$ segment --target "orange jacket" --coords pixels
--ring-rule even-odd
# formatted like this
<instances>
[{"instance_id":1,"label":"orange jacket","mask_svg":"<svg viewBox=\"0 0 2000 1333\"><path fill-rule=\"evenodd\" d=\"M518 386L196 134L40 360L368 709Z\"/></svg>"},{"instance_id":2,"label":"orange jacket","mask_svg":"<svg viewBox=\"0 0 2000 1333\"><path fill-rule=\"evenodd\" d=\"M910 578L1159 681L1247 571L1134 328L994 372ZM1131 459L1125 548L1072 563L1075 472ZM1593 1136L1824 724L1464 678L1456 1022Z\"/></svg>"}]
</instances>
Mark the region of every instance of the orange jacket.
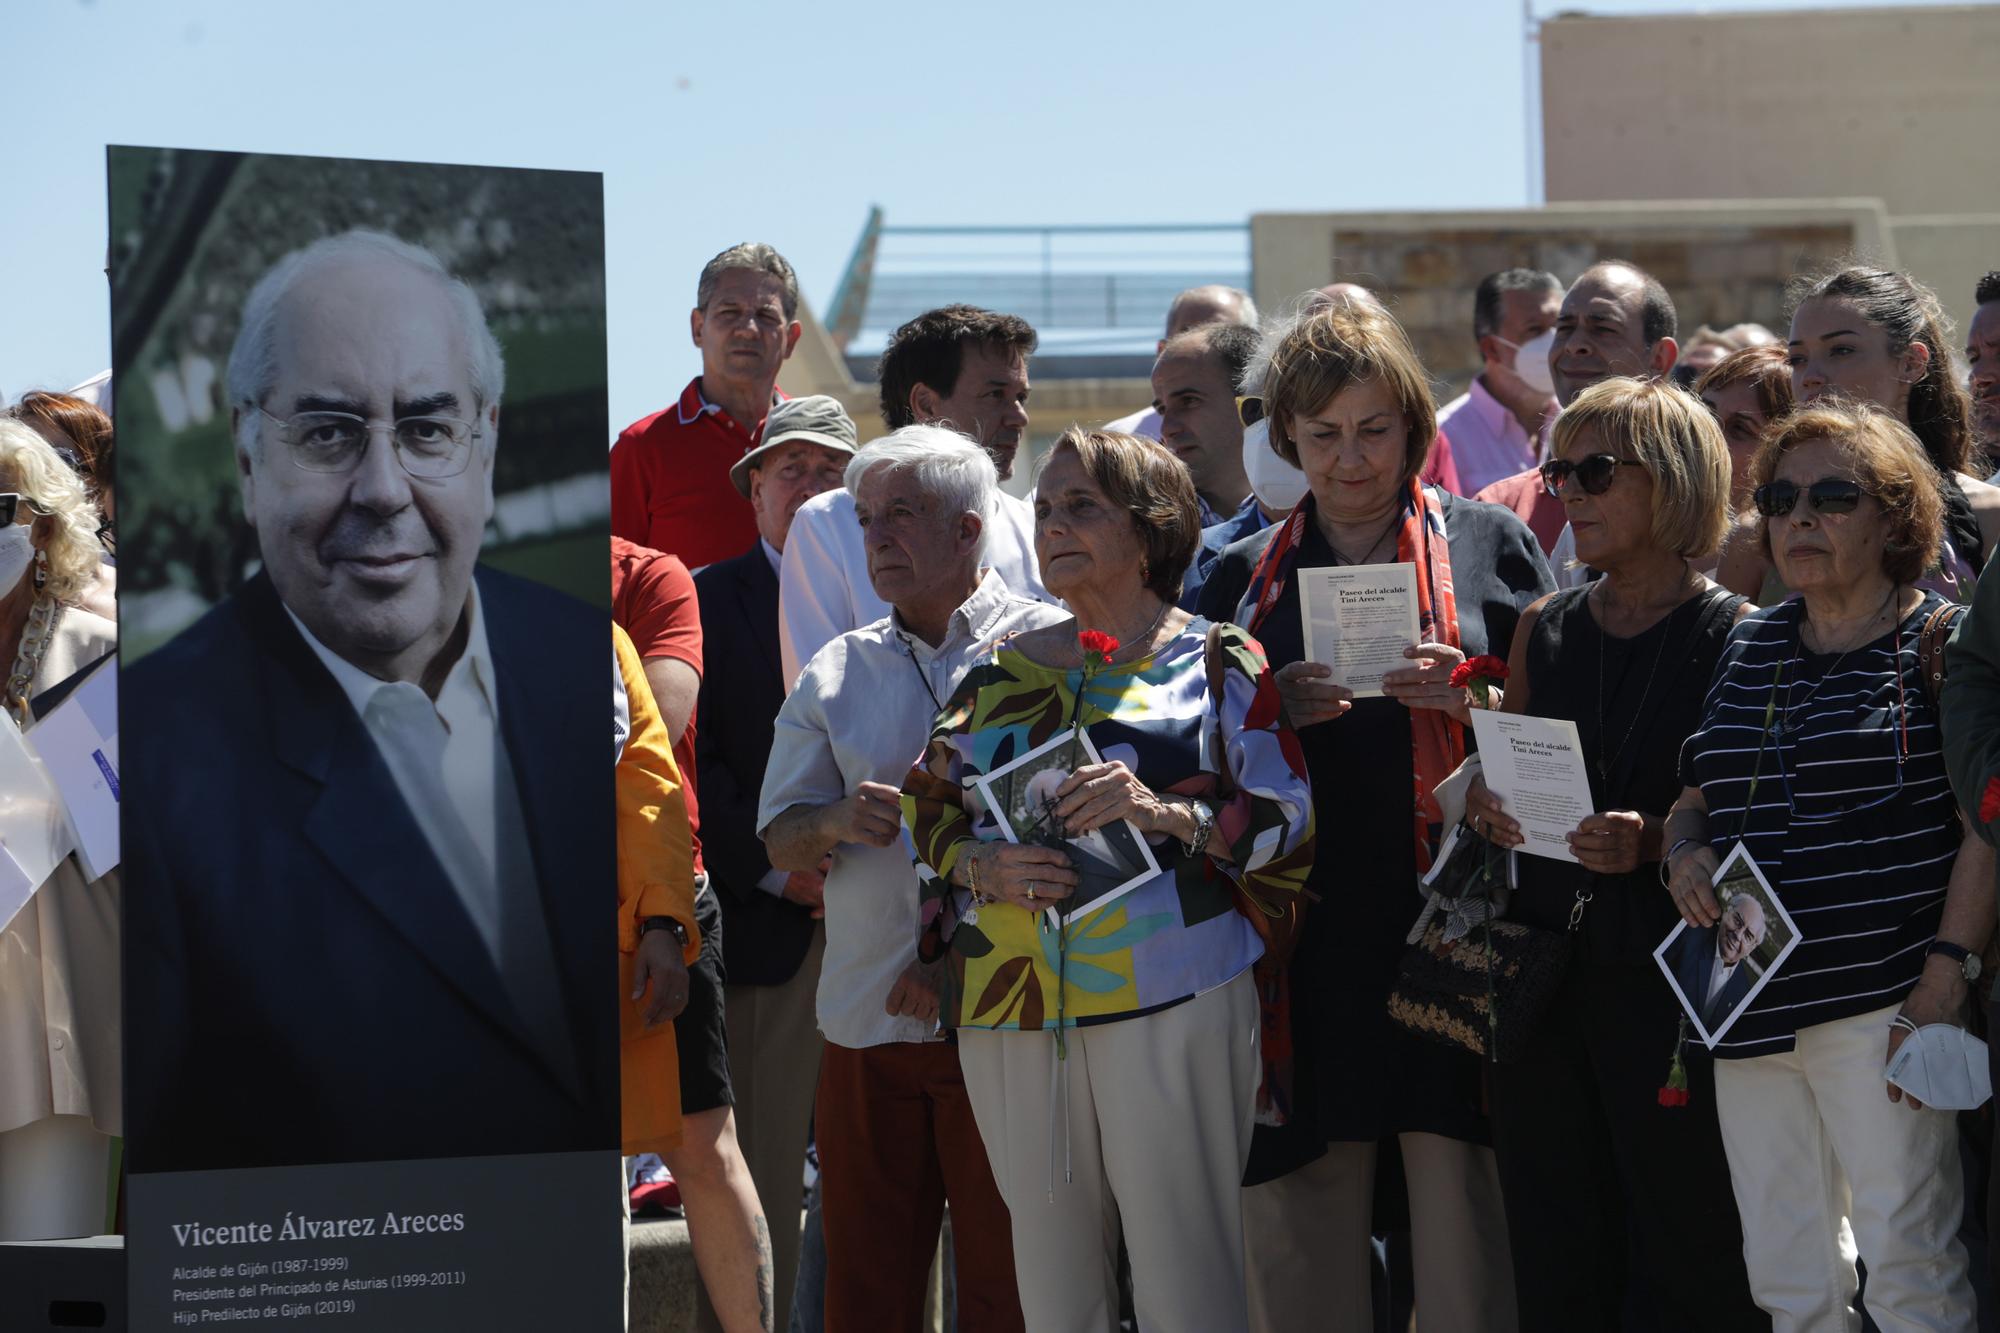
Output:
<instances>
[{"instance_id":1,"label":"orange jacket","mask_svg":"<svg viewBox=\"0 0 2000 1333\"><path fill-rule=\"evenodd\" d=\"M680 921L688 934L683 960L692 965L701 944L693 910L694 888L690 829L681 793L682 779L638 655L625 631L613 624L614 649L629 704L630 731L616 769L620 1009L623 1153L666 1152L680 1145L682 1130L674 1025L669 1021L649 1030L640 1020L643 1002L630 999L640 922L650 916L670 916Z\"/></svg>"}]
</instances>

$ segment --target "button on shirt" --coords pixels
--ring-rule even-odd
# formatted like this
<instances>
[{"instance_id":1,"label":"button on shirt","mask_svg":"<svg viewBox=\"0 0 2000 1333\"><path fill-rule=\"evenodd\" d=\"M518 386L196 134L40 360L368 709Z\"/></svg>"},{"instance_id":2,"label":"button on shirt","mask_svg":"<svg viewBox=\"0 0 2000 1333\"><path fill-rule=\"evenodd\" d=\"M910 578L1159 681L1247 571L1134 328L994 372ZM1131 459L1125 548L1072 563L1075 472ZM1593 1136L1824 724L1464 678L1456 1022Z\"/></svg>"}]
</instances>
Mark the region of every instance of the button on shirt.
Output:
<instances>
[{"instance_id":1,"label":"button on shirt","mask_svg":"<svg viewBox=\"0 0 2000 1333\"><path fill-rule=\"evenodd\" d=\"M825 645L840 635L888 616L889 605L876 595L868 575L866 553L852 495L844 489L815 496L797 511L786 540L780 571L780 640L783 677L789 691L804 665ZM993 511L988 517L983 563L999 574L1009 591L1040 601L1052 601L1041 580L1034 550L1034 512L1029 502L996 491Z\"/></svg>"},{"instance_id":2,"label":"button on shirt","mask_svg":"<svg viewBox=\"0 0 2000 1333\"><path fill-rule=\"evenodd\" d=\"M1470 497L1495 482L1537 466L1546 443L1547 424L1538 436L1531 436L1512 412L1490 394L1479 376L1474 378L1467 392L1443 407L1438 414L1438 428L1450 438L1451 454L1458 478L1457 492ZM1558 405L1551 397L1545 422L1552 422Z\"/></svg>"},{"instance_id":3,"label":"button on shirt","mask_svg":"<svg viewBox=\"0 0 2000 1333\"><path fill-rule=\"evenodd\" d=\"M942 643L934 649L889 617L836 638L812 658L778 715L757 815L760 837L777 817L796 805L822 807L846 798L868 780L899 788L927 744L940 700L948 699L963 671L1003 635L1062 621L1066 613L1055 607L1013 595L995 571L987 570L976 592L952 614ZM826 945L817 999L819 1027L828 1040L849 1048L929 1040L936 1030L936 1022L886 1014L883 1004L895 982L917 956L920 890L907 835L886 848L844 843L834 849L825 888Z\"/></svg>"},{"instance_id":4,"label":"button on shirt","mask_svg":"<svg viewBox=\"0 0 2000 1333\"><path fill-rule=\"evenodd\" d=\"M763 420L740 423L702 394L700 377L693 379L675 403L623 430L610 453L612 533L636 544L679 557L690 572L741 553L758 537L754 514L747 500L735 490L728 471L762 436ZM773 405L785 395L774 392Z\"/></svg>"}]
</instances>

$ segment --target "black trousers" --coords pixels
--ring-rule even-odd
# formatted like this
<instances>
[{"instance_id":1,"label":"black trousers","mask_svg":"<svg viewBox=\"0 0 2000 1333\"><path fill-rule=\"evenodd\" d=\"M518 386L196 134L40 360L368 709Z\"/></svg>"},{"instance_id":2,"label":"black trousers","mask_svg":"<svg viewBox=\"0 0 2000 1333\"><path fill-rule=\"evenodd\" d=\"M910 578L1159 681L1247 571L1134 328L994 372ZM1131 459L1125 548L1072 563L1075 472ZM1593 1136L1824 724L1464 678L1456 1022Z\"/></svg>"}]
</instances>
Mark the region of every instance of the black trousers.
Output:
<instances>
[{"instance_id":1,"label":"black trousers","mask_svg":"<svg viewBox=\"0 0 2000 1333\"><path fill-rule=\"evenodd\" d=\"M1680 1011L1671 990L1653 963L1608 965L1575 958L1532 1049L1517 1062L1492 1066L1494 1139L1508 1223L1522 1329L1542 1333L1770 1331L1770 1321L1751 1299L1743 1257L1742 1235L1717 1122L1711 1061L1692 1034L1687 1059L1690 1103L1662 1108L1657 1097L1667 1078Z\"/></svg>"}]
</instances>

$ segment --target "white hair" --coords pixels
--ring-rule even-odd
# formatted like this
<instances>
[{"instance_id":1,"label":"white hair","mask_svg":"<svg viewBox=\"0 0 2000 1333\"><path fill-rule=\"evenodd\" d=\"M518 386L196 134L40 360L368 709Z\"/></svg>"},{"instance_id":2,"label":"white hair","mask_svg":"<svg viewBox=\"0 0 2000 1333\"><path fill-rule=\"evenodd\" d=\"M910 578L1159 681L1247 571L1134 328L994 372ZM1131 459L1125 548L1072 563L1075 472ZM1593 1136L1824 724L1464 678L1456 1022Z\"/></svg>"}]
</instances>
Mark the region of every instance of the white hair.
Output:
<instances>
[{"instance_id":1,"label":"white hair","mask_svg":"<svg viewBox=\"0 0 2000 1333\"><path fill-rule=\"evenodd\" d=\"M277 376L276 315L280 304L296 282L316 265L350 257L396 260L440 281L463 331L468 352L468 373L479 411L499 403L504 389L505 366L500 347L488 325L477 295L430 250L377 231L356 229L321 239L283 256L257 280L244 304L241 325L227 364L225 383L230 405L237 408L259 408ZM244 413L247 423L255 413Z\"/></svg>"},{"instance_id":2,"label":"white hair","mask_svg":"<svg viewBox=\"0 0 2000 1333\"><path fill-rule=\"evenodd\" d=\"M984 450L964 436L941 426L917 424L904 426L864 446L851 458L842 478L847 491L858 496L859 483L877 467L911 471L920 489L940 503L948 514L977 513L982 520L980 551L982 555L998 486L997 468Z\"/></svg>"}]
</instances>

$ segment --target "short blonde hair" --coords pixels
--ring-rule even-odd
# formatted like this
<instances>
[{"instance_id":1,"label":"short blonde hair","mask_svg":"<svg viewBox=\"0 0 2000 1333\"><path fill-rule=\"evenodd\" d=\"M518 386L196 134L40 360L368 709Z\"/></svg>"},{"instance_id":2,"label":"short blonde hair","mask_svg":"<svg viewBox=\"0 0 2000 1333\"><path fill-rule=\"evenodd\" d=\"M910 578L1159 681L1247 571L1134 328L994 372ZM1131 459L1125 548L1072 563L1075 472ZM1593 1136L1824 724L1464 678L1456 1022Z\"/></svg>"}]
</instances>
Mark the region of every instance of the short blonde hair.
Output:
<instances>
[{"instance_id":1,"label":"short blonde hair","mask_svg":"<svg viewBox=\"0 0 2000 1333\"><path fill-rule=\"evenodd\" d=\"M52 513L35 517L38 528L45 523L48 579L44 590L58 602L72 604L97 578L104 551L97 536L100 514L85 493L83 481L41 435L20 421L0 418L0 470L18 492Z\"/></svg>"},{"instance_id":2,"label":"short blonde hair","mask_svg":"<svg viewBox=\"0 0 2000 1333\"><path fill-rule=\"evenodd\" d=\"M1400 325L1385 310L1345 300L1302 315L1276 338L1262 386L1271 447L1292 466L1298 466L1297 444L1290 434L1291 417L1319 410L1347 387L1379 380L1388 386L1409 421L1402 481L1405 485L1422 471L1437 433L1436 407L1424 369Z\"/></svg>"},{"instance_id":3,"label":"short blonde hair","mask_svg":"<svg viewBox=\"0 0 2000 1333\"><path fill-rule=\"evenodd\" d=\"M1663 380L1615 377L1586 388L1554 421L1552 452L1565 454L1582 431L1594 429L1610 452L1643 465L1655 487L1651 538L1656 547L1693 560L1715 552L1727 531L1732 478L1730 453L1717 421L1701 400Z\"/></svg>"},{"instance_id":4,"label":"short blonde hair","mask_svg":"<svg viewBox=\"0 0 2000 1333\"><path fill-rule=\"evenodd\" d=\"M1876 498L1892 529L1882 551L1883 573L1899 584L1915 582L1936 563L1944 537L1943 481L1922 442L1905 424L1873 404L1831 396L1799 409L1770 425L1752 465L1753 486L1768 484L1784 454L1804 444L1823 440L1834 444L1847 459L1863 492ZM1771 558L1769 519L1760 519L1760 542L1767 560Z\"/></svg>"}]
</instances>

